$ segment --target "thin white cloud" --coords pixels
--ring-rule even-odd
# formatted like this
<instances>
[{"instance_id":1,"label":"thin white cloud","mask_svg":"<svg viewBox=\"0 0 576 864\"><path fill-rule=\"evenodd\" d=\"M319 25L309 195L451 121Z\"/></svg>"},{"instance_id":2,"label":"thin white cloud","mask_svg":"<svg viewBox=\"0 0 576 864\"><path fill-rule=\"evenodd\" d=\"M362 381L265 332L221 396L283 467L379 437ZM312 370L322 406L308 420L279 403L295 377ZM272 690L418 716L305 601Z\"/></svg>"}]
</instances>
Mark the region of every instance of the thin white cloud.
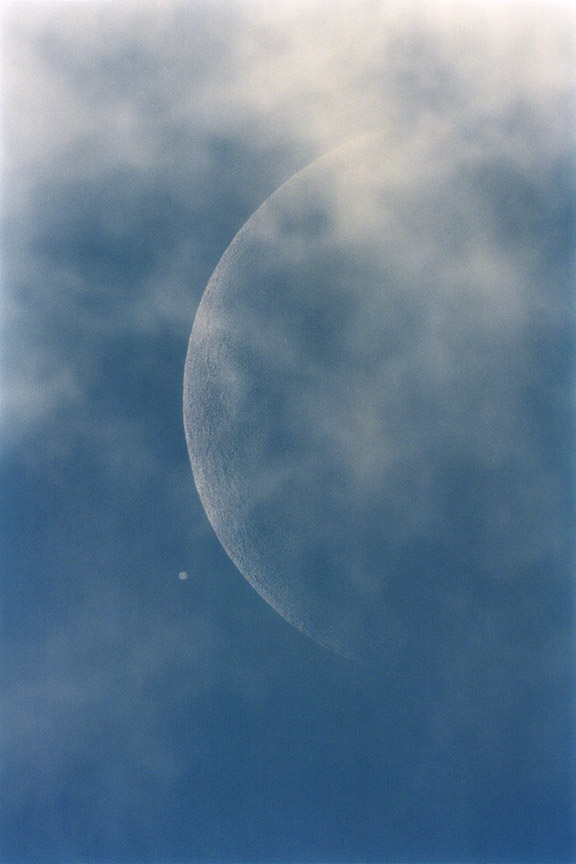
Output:
<instances>
[{"instance_id":1,"label":"thin white cloud","mask_svg":"<svg viewBox=\"0 0 576 864\"><path fill-rule=\"evenodd\" d=\"M159 176L183 202L203 196L215 208L201 182L214 168L210 141L218 136L243 142L255 164L268 160L280 145L292 151L293 166L363 133L385 129L396 146L390 161L391 178L414 169L403 154L416 148L419 161L427 150L438 165L454 163L464 149L511 155L518 167L531 167L535 157L551 160L570 147L569 99L572 91L573 13L561 4L395 3L362 2L330 4L312 2L271 4L238 2L220 10L225 22L206 5L188 6L160 4L12 5L5 15L3 61L5 71L4 172L10 189L6 217L15 222L31 292L56 276L53 292L66 315L69 280L64 285L49 256L29 247L30 239L42 226L35 223L34 199L75 180L83 183L123 167L139 177ZM187 289L201 248L183 235L138 286L130 312L132 326L150 328L169 321L183 332L189 325L201 286L196 283L193 298ZM16 428L66 398L76 376L72 359L58 357L54 369L43 345L18 327L23 352L31 359L7 387L20 395L11 399L5 422ZM182 147L166 153L173 135L181 136ZM283 180L281 162L271 170L270 179ZM34 369L47 371L38 379ZM249 200L249 185L241 193Z\"/></svg>"}]
</instances>

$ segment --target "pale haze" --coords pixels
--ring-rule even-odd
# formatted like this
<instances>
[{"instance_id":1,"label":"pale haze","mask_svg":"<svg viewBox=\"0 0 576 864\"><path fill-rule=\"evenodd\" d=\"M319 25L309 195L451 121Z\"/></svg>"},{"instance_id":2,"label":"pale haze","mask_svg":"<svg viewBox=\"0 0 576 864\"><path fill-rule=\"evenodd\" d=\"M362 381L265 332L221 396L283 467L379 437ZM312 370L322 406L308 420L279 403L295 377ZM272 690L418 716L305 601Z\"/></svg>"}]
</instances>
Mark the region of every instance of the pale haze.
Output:
<instances>
[{"instance_id":1,"label":"pale haze","mask_svg":"<svg viewBox=\"0 0 576 864\"><path fill-rule=\"evenodd\" d=\"M570 864L576 851L574 800L574 405L574 12L570 4L547 2L200 2L86 2L5 2L1 14L2 115L1 398L2 639L0 861L13 864Z\"/></svg>"}]
</instances>

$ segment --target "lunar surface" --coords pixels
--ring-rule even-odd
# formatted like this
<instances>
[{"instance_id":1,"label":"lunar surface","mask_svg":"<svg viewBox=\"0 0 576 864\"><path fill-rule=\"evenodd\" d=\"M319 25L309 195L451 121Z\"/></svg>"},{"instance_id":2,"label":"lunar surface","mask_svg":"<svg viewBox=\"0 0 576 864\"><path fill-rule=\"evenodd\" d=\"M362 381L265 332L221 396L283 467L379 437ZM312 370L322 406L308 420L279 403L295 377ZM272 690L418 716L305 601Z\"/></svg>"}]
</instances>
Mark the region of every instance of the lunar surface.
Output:
<instances>
[{"instance_id":1,"label":"lunar surface","mask_svg":"<svg viewBox=\"0 0 576 864\"><path fill-rule=\"evenodd\" d=\"M538 558L549 553L556 490L553 469L545 465L532 444L544 411L556 412L533 364L541 339L543 287L521 255L522 228L509 204L498 207L498 178L508 178L505 164L497 170L466 142L448 138L411 145L376 136L350 144L310 165L278 189L245 224L219 262L196 313L186 362L184 394L185 430L194 477L205 511L224 549L247 580L288 622L332 650L359 661L383 663L392 669L423 670L430 659L461 645L463 632L489 634L490 622L513 616L518 591Z\"/></svg>"}]
</instances>

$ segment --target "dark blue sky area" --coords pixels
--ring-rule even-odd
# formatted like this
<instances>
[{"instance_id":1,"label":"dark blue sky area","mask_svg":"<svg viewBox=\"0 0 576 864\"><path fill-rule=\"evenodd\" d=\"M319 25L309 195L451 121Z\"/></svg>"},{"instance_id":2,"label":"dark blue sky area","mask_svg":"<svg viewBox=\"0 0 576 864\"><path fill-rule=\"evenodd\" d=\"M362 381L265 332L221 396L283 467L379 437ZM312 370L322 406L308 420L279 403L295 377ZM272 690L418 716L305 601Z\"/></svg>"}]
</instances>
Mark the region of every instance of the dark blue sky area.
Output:
<instances>
[{"instance_id":1,"label":"dark blue sky area","mask_svg":"<svg viewBox=\"0 0 576 864\"><path fill-rule=\"evenodd\" d=\"M419 864L566 864L574 860L573 473L573 14L560 4L525 3L426 5L396 3L118 3L12 2L2 8L3 119L2 372L1 864L254 864L268 862ZM446 314L438 347L459 367L492 358L464 379L476 382L469 394L446 386L446 412L400 402L393 432L436 429L444 416L456 431L439 470L442 496L424 497L426 462L414 457L413 483L390 487L405 517L406 596L394 583L402 619L400 660L362 667L331 652L292 627L257 595L226 555L204 512L192 476L182 421L182 384L189 334L206 284L230 242L258 207L298 170L330 150L376 130L389 142L390 258L385 264L398 299L388 305L385 337L400 355L414 322ZM269 222L279 249L346 227L369 198L349 199L319 202L308 223ZM338 440L372 478L370 450L347 418L336 415ZM460 625L446 637L426 617L442 597L463 605ZM499 394L498 436L469 421L486 390ZM310 292L329 290L330 270L317 261L296 270ZM324 325L303 336L307 350L330 359ZM272 309L285 324L291 284L278 278ZM378 521L364 528L363 561L377 558ZM421 543L411 526L425 518L445 531ZM511 448L524 468L511 476L493 466L508 464ZM425 563L431 578L415 592L413 576ZM454 196L478 205L461 221ZM341 296L329 319L338 327L347 308ZM280 360L281 344L270 341L264 357ZM432 223L443 243L428 245ZM318 562L318 579L331 578Z\"/></svg>"}]
</instances>

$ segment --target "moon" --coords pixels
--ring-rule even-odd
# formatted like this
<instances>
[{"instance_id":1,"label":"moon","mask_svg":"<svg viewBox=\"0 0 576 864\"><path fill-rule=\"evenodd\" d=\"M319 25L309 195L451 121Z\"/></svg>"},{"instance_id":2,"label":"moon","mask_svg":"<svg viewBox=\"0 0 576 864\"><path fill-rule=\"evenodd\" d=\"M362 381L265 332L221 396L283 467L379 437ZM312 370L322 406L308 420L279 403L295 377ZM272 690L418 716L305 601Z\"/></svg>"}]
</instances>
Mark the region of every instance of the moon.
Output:
<instances>
[{"instance_id":1,"label":"moon","mask_svg":"<svg viewBox=\"0 0 576 864\"><path fill-rule=\"evenodd\" d=\"M485 164L464 140L446 135L446 139L395 141L381 134L353 142L309 165L274 192L239 231L217 266L197 310L186 359L184 386L185 433L196 486L208 517L225 551L249 583L286 621L331 650L358 661L383 663L392 670L425 670L432 654L440 657L466 628L485 620L509 601L504 590L529 561L533 547L543 540L546 491L537 499L528 492L542 483L541 469L531 455L531 417L520 396L526 380L526 332L538 300L536 288L517 271L481 182Z\"/></svg>"}]
</instances>

